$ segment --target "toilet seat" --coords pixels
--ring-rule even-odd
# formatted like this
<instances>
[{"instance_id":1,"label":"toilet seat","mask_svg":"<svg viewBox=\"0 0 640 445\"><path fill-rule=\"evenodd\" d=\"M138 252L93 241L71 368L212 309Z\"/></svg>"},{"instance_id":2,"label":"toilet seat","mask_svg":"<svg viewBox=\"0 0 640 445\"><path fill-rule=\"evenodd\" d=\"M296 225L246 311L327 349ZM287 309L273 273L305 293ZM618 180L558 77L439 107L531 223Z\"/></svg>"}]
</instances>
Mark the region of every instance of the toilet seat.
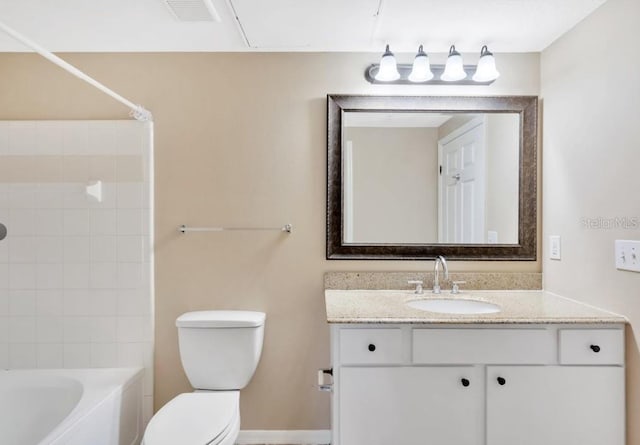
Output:
<instances>
[{"instance_id":1,"label":"toilet seat","mask_svg":"<svg viewBox=\"0 0 640 445\"><path fill-rule=\"evenodd\" d=\"M153 416L146 429L143 440L143 445L222 445L233 444L238 434L240 421L239 410L239 391L203 391L199 392L180 394L165 405Z\"/></svg>"}]
</instances>

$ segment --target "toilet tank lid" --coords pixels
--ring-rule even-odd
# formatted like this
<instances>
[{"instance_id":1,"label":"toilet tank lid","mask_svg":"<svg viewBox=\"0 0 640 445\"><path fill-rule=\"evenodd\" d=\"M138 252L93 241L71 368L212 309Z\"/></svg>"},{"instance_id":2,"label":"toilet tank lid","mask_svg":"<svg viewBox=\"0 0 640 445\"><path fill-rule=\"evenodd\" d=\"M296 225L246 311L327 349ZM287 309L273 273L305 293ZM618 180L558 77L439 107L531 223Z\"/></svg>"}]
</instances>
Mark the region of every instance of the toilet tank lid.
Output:
<instances>
[{"instance_id":1,"label":"toilet tank lid","mask_svg":"<svg viewBox=\"0 0 640 445\"><path fill-rule=\"evenodd\" d=\"M230 328L253 327L263 326L266 318L266 314L262 312L252 311L224 310L213 310L209 311L198 311L185 313L176 319L176 327L207 328Z\"/></svg>"}]
</instances>

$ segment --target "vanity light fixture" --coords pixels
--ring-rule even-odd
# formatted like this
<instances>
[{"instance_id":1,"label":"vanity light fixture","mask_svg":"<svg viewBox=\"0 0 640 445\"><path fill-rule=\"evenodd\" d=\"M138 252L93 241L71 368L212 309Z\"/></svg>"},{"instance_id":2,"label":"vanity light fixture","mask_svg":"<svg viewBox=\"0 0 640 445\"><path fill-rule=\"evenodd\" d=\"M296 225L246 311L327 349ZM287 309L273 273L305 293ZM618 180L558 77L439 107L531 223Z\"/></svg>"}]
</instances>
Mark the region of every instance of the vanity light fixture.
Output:
<instances>
[{"instance_id":1,"label":"vanity light fixture","mask_svg":"<svg viewBox=\"0 0 640 445\"><path fill-rule=\"evenodd\" d=\"M416 56L413 63L411 72L408 77L408 80L412 82L425 82L430 80L434 78L434 74L431 70L430 63L428 56L423 49L423 45L420 45Z\"/></svg>"},{"instance_id":2,"label":"vanity light fixture","mask_svg":"<svg viewBox=\"0 0 640 445\"><path fill-rule=\"evenodd\" d=\"M461 54L456 50L455 45L451 45L446 63L444 72L441 77L441 80L448 82L453 82L465 79L467 77L467 73L465 72L464 67L463 60Z\"/></svg>"},{"instance_id":3,"label":"vanity light fixture","mask_svg":"<svg viewBox=\"0 0 640 445\"><path fill-rule=\"evenodd\" d=\"M401 76L398 71L395 57L391 51L388 44L386 46L385 52L382 56L377 74L375 75L375 79L382 82L387 82L399 80Z\"/></svg>"},{"instance_id":4,"label":"vanity light fixture","mask_svg":"<svg viewBox=\"0 0 640 445\"><path fill-rule=\"evenodd\" d=\"M421 44L412 64L398 64L394 55L387 44L383 55L379 64L372 64L365 71L366 80L374 84L400 84L423 85L491 85L500 75L496 68L495 58L486 45L482 47L478 65L464 65L462 55L456 50L455 45L451 45L445 65L431 65L429 57Z\"/></svg>"},{"instance_id":5,"label":"vanity light fixture","mask_svg":"<svg viewBox=\"0 0 640 445\"><path fill-rule=\"evenodd\" d=\"M480 82L492 81L498 78L500 75L496 68L495 58L486 45L484 45L481 50L480 58L477 67L475 74L473 76L473 80Z\"/></svg>"}]
</instances>

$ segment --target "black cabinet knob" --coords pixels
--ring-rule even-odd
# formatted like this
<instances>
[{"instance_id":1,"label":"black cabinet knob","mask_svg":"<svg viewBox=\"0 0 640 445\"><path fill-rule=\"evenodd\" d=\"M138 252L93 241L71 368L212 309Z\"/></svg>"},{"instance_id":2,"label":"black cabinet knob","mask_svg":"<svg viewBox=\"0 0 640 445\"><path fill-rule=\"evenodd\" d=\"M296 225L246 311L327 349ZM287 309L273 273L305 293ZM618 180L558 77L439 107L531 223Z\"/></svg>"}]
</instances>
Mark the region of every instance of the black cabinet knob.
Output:
<instances>
[{"instance_id":1,"label":"black cabinet knob","mask_svg":"<svg viewBox=\"0 0 640 445\"><path fill-rule=\"evenodd\" d=\"M370 352L374 352L376 350L376 346L374 344L370 344L368 345L368 349Z\"/></svg>"},{"instance_id":2,"label":"black cabinet knob","mask_svg":"<svg viewBox=\"0 0 640 445\"><path fill-rule=\"evenodd\" d=\"M464 378L462 378L461 381L462 386L467 387L470 385L470 381L468 379Z\"/></svg>"},{"instance_id":3,"label":"black cabinet knob","mask_svg":"<svg viewBox=\"0 0 640 445\"><path fill-rule=\"evenodd\" d=\"M590 345L590 349L594 352L596 353L600 352L600 348L601 349L598 345Z\"/></svg>"},{"instance_id":4,"label":"black cabinet knob","mask_svg":"<svg viewBox=\"0 0 640 445\"><path fill-rule=\"evenodd\" d=\"M505 385L506 381L503 377L498 377L497 380L498 384L502 386L503 385Z\"/></svg>"}]
</instances>

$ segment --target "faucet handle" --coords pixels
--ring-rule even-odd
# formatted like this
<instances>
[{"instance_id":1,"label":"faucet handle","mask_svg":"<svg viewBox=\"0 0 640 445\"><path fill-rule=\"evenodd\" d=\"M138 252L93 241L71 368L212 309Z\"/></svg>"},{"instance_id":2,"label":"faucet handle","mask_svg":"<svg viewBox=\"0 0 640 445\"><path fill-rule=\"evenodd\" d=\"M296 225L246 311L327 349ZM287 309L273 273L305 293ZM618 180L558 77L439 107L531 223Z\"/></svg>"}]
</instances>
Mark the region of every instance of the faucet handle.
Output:
<instances>
[{"instance_id":1,"label":"faucet handle","mask_svg":"<svg viewBox=\"0 0 640 445\"><path fill-rule=\"evenodd\" d=\"M412 284L416 285L416 288L414 292L416 294L422 294L423 292L423 281L421 280L410 280L409 279L408 284Z\"/></svg>"},{"instance_id":2,"label":"faucet handle","mask_svg":"<svg viewBox=\"0 0 640 445\"><path fill-rule=\"evenodd\" d=\"M452 281L452 288L451 293L453 294L457 294L460 292L459 285L464 284L466 284L466 281Z\"/></svg>"}]
</instances>

